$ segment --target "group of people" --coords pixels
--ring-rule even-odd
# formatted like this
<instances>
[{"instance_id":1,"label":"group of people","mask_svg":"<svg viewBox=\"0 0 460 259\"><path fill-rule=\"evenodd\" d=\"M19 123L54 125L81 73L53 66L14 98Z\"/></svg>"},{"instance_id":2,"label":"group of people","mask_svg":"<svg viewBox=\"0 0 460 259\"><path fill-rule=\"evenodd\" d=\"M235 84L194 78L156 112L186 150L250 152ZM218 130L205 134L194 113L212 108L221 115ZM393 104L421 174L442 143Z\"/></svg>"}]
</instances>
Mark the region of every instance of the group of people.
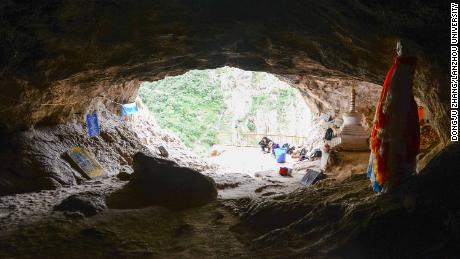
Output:
<instances>
[{"instance_id":1,"label":"group of people","mask_svg":"<svg viewBox=\"0 0 460 259\"><path fill-rule=\"evenodd\" d=\"M259 144L262 150L262 152L266 153L270 153L270 151L273 155L276 148L284 148L286 149L288 154L291 154L292 152L295 148L293 145L292 147L287 143L286 143L281 146L277 143L273 142L272 140L265 136L259 141Z\"/></svg>"},{"instance_id":2,"label":"group of people","mask_svg":"<svg viewBox=\"0 0 460 259\"><path fill-rule=\"evenodd\" d=\"M286 153L290 155L291 155L292 158L300 159L298 160L300 161L307 159L311 159L310 158L307 151L305 147L299 146L292 146L288 143L286 143L281 146L270 139L268 137L264 136L258 143L261 148L262 152L267 153L272 153L273 156L275 156L275 149L279 148L283 148L286 149ZM313 156L321 156L321 154L318 155L316 150L312 151Z\"/></svg>"},{"instance_id":3,"label":"group of people","mask_svg":"<svg viewBox=\"0 0 460 259\"><path fill-rule=\"evenodd\" d=\"M270 151L273 155L275 149L280 147L280 145L276 143L267 137L265 135L258 143L261 148L262 152L266 153L270 153ZM336 134L336 127L334 126L328 128L325 133L324 140L331 140ZM287 149L287 153L290 154L295 153L296 148L300 148L300 145L299 147L291 146L287 143L286 143L281 146L281 147Z\"/></svg>"},{"instance_id":4,"label":"group of people","mask_svg":"<svg viewBox=\"0 0 460 259\"><path fill-rule=\"evenodd\" d=\"M259 144L262 150L262 152L266 153L270 153L271 151L274 155L274 149L279 148L279 144L274 143L272 140L265 136L259 141L258 145Z\"/></svg>"}]
</instances>

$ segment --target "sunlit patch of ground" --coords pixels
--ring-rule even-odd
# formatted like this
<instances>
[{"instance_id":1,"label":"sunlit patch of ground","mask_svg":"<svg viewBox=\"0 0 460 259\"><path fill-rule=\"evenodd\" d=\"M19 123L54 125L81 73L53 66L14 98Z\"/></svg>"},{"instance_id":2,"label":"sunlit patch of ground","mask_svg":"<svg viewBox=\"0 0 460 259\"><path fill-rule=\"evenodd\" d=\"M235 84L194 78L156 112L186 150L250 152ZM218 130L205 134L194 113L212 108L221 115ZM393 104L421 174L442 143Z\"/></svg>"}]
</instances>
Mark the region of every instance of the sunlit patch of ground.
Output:
<instances>
[{"instance_id":1,"label":"sunlit patch of ground","mask_svg":"<svg viewBox=\"0 0 460 259\"><path fill-rule=\"evenodd\" d=\"M255 177L256 172L272 170L277 170L281 167L292 167L295 161L288 155L286 155L286 163L277 163L274 156L270 153L262 152L260 148L250 147L221 146L220 146L219 149L221 151L220 155L211 157L208 158L208 161L219 165L232 171L236 171L247 174L253 177Z\"/></svg>"},{"instance_id":2,"label":"sunlit patch of ground","mask_svg":"<svg viewBox=\"0 0 460 259\"><path fill-rule=\"evenodd\" d=\"M286 163L277 163L272 154L263 153L260 149L252 147L238 147L220 146L218 148L220 155L208 158L208 161L219 166L211 172L208 171L208 175L215 179L219 188L219 196L223 199L232 199L249 198L253 199L264 197L282 195L293 191L299 188L308 188L301 184L301 180L306 173L308 168L318 170L320 165L320 160L311 161L305 160L300 162L287 155ZM331 155L329 165L325 172L327 178L341 181L355 174L364 174L366 171L369 154L368 152L350 152L342 151ZM279 167L288 167L293 168L292 176L281 176L279 173Z\"/></svg>"},{"instance_id":3,"label":"sunlit patch of ground","mask_svg":"<svg viewBox=\"0 0 460 259\"><path fill-rule=\"evenodd\" d=\"M215 164L218 167L210 172L204 172L215 179L219 189L219 198L226 200L246 198L254 199L262 197L283 195L303 186L300 181L305 173L293 171L292 176L281 176L279 173L279 167L293 167L295 162L288 154L286 157L286 163L277 163L274 157L271 153L264 153L259 148L249 147L242 147L220 146L219 149L220 155L208 158L208 162Z\"/></svg>"}]
</instances>

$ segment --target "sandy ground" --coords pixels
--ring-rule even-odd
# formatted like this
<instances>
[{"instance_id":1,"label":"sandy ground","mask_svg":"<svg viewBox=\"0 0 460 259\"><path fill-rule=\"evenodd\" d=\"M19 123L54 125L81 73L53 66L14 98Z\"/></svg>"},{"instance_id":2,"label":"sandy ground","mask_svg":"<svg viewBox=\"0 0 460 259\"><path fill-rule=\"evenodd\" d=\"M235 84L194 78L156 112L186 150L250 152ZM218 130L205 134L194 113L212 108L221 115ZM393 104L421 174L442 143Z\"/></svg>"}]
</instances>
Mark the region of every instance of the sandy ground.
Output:
<instances>
[{"instance_id":1,"label":"sandy ground","mask_svg":"<svg viewBox=\"0 0 460 259\"><path fill-rule=\"evenodd\" d=\"M247 198L253 199L261 197L281 195L292 191L297 188L304 188L300 181L304 175L307 168L317 166L319 161L308 161L298 162L294 161L287 155L287 162L282 164L277 163L271 154L262 153L258 148L238 148L234 147L228 149L219 156L209 158L208 161L217 164L215 168L202 172L215 179L219 189L219 196L220 200ZM0 231L24 223L32 223L52 214L53 207L72 194L91 190L111 193L121 188L126 183L113 176L102 180L89 181L81 185L45 191L5 196L0 196ZM334 158L326 173L330 177L342 180L354 174L365 173L369 152L339 152ZM280 166L294 167L291 177L280 176L278 172Z\"/></svg>"},{"instance_id":2,"label":"sandy ground","mask_svg":"<svg viewBox=\"0 0 460 259\"><path fill-rule=\"evenodd\" d=\"M276 163L273 157L269 154L264 154L258 150L250 148L243 151L236 149L230 152L226 152L224 156L218 157L212 161L218 163L218 167L204 172L214 178L221 187L219 191L219 197L222 199L233 199L245 197L249 197L253 198L263 194L262 190L272 189L275 187L284 187L279 190L279 193L284 193L290 190L289 184L299 188L301 184L293 184L299 181L298 177L284 177L279 175L277 171L280 165ZM107 194L115 191L121 188L126 182L118 180L114 175L103 180L89 181L79 185L51 190L13 195L3 196L0 197L0 229L4 230L11 227L25 223L32 223L50 215L53 211L53 207L72 194L91 190L96 191L100 191Z\"/></svg>"},{"instance_id":3,"label":"sandy ground","mask_svg":"<svg viewBox=\"0 0 460 259\"><path fill-rule=\"evenodd\" d=\"M82 253L95 258L104 258L111 253L119 257L129 258L134 257L193 258L202 255L206 257L244 257L243 242L237 239L229 229L240 220L227 209L221 206L224 201L246 198L255 199L262 197L287 193L301 186L299 176L283 177L278 174L278 166L271 154L264 154L258 150L250 149L243 151L236 149L215 160L219 163L212 169L202 172L216 179L219 189L219 199L215 203L202 207L180 212L154 207L125 210L108 209L99 215L78 220L66 218L62 213L52 210L56 205L72 194L91 190L109 194L123 187L126 183L112 176L102 180L89 181L84 184L59 189L5 196L0 196L0 258L8 258L15 254L20 258L61 258L64 248L68 253L67 257L72 258ZM36 250L43 251L40 256L35 255ZM138 222L143 226L141 232L137 226ZM113 251L109 251L111 247L118 247ZM108 249L106 243L111 243ZM166 216L169 220L161 219Z\"/></svg>"},{"instance_id":4,"label":"sandy ground","mask_svg":"<svg viewBox=\"0 0 460 259\"><path fill-rule=\"evenodd\" d=\"M283 195L303 186L300 182L306 171L293 170L291 176L281 176L278 168L283 167L295 168L296 161L287 154L285 163L277 163L274 157L271 153L263 153L260 149L251 147L236 147L222 146L218 148L222 153L218 156L208 158L207 161L217 165L217 171L216 169L211 172L208 171L204 173L214 178L218 184L223 182L224 186L219 191L219 197L224 200L245 198L256 199L260 197ZM308 164L313 164L317 165L320 161L316 161Z\"/></svg>"},{"instance_id":5,"label":"sandy ground","mask_svg":"<svg viewBox=\"0 0 460 259\"><path fill-rule=\"evenodd\" d=\"M113 177L102 180L89 182L85 184L56 190L5 196L0 197L0 258L83 258L131 258L245 258L247 249L244 245L246 241L239 240L229 228L239 222L238 217L222 206L220 200L201 207L177 211L155 206L127 210L107 209L96 216L85 218L68 218L63 213L54 211L53 207L72 194L87 191L98 191L108 194L117 190L127 183Z\"/></svg>"},{"instance_id":6,"label":"sandy ground","mask_svg":"<svg viewBox=\"0 0 460 259\"><path fill-rule=\"evenodd\" d=\"M278 164L271 154L265 154L255 148L234 148L223 152L221 156L210 158L209 162L215 163L214 168L202 172L215 179L219 192L218 201L205 206L183 211L172 211L159 207L152 207L124 210L107 209L99 215L82 219L70 219L61 213L53 211L53 207L72 194L92 190L108 194L122 188L125 183L114 176L102 180L90 181L84 184L55 190L4 196L0 197L0 258L81 258L82 254L89 258L224 258L250 258L249 248L245 246L252 237L251 229L232 229L240 220L232 211L237 212L238 201L255 200L287 194L299 188L306 188L299 182L308 167L317 166L320 161L295 163L289 158L286 164ZM350 152L337 155L329 173L331 177L345 178L352 174L362 173L367 161L368 152ZM293 166L295 169L290 177L279 176L278 171L280 166Z\"/></svg>"},{"instance_id":7,"label":"sandy ground","mask_svg":"<svg viewBox=\"0 0 460 259\"><path fill-rule=\"evenodd\" d=\"M265 153L260 150L260 148L250 147L242 147L224 146L220 146L219 149L222 153L218 156L210 157L206 160L212 163L217 164L224 168L234 171L245 173L255 178L255 174L260 171L277 170L281 167L292 167L295 162L288 154L286 157L286 163L277 163L274 157L271 153Z\"/></svg>"}]
</instances>

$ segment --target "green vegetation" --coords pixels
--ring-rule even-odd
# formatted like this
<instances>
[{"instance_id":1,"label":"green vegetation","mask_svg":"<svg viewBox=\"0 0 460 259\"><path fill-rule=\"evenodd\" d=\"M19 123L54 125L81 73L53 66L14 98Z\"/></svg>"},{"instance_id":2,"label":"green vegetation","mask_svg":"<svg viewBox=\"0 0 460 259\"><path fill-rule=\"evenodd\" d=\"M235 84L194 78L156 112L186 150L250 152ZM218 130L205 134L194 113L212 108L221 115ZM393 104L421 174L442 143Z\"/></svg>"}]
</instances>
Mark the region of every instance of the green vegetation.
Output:
<instances>
[{"instance_id":1,"label":"green vegetation","mask_svg":"<svg viewBox=\"0 0 460 259\"><path fill-rule=\"evenodd\" d=\"M215 144L254 144L245 142L242 138L245 134L251 133L262 134L285 134L295 132L302 123L309 124L304 121L298 120L299 115L309 112L296 103L303 102L299 92L272 75L265 73L244 71L233 68L225 67L214 70L194 70L179 76L166 78L162 80L153 82L144 82L139 91L139 95L144 103L153 114L160 127L168 130L178 135L185 144L196 152L202 154Z\"/></svg>"},{"instance_id":2,"label":"green vegetation","mask_svg":"<svg viewBox=\"0 0 460 259\"><path fill-rule=\"evenodd\" d=\"M275 110L277 114L278 131L283 131L283 124L286 123L286 115L285 117L286 107L293 105L295 105L296 95L296 90L292 88L283 88L281 89L272 89L269 91L264 91L259 94L252 96L252 104L249 112L245 120L250 121L254 121L257 112L267 114ZM251 128L248 127L249 131L254 132Z\"/></svg>"},{"instance_id":3,"label":"green vegetation","mask_svg":"<svg viewBox=\"0 0 460 259\"><path fill-rule=\"evenodd\" d=\"M207 71L200 71L196 70L177 77L168 77L163 80L143 83L139 91L139 96L153 114L161 127L170 130L179 136L186 145L193 148L198 145L208 148L217 142L217 137L218 131L216 124L224 108L223 95L218 83L211 79Z\"/></svg>"}]
</instances>

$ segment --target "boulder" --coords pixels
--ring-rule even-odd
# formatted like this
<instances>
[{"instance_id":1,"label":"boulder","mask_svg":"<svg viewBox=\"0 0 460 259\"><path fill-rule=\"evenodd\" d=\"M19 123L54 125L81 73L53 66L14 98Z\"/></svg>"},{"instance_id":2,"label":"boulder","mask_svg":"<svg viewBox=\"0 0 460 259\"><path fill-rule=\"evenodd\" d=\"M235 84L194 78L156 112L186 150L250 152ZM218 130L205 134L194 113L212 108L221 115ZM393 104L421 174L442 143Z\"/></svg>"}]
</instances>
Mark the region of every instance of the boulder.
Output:
<instances>
[{"instance_id":1,"label":"boulder","mask_svg":"<svg viewBox=\"0 0 460 259\"><path fill-rule=\"evenodd\" d=\"M164 146L159 146L158 149L160 153L161 156L166 158L169 157L169 153Z\"/></svg>"},{"instance_id":2,"label":"boulder","mask_svg":"<svg viewBox=\"0 0 460 259\"><path fill-rule=\"evenodd\" d=\"M97 214L107 208L104 195L100 193L91 191L89 191L71 195L54 208L57 211L62 211L66 213L70 213L77 212L81 213L86 216L92 216Z\"/></svg>"},{"instance_id":3,"label":"boulder","mask_svg":"<svg viewBox=\"0 0 460 259\"><path fill-rule=\"evenodd\" d=\"M119 173L117 174L117 178L123 181L127 181L131 180L133 171L132 168L126 165L124 166L122 166Z\"/></svg>"},{"instance_id":4,"label":"boulder","mask_svg":"<svg viewBox=\"0 0 460 259\"><path fill-rule=\"evenodd\" d=\"M198 172L198 171L188 168L179 166L176 162L154 157L148 154L139 152L134 155L134 172L131 180L129 184L129 188L141 193L148 204L152 204L162 205L168 207L190 207L202 205L215 200L217 196L217 190L216 185L213 179Z\"/></svg>"}]
</instances>

